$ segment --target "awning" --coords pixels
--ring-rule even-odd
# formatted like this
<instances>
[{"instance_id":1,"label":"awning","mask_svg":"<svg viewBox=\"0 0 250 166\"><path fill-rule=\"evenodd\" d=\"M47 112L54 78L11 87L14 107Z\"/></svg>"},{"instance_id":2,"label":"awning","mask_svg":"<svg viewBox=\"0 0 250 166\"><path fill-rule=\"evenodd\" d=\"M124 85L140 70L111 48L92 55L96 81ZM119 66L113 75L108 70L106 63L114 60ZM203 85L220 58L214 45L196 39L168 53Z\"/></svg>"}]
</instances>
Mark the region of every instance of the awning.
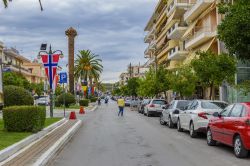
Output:
<instances>
[{"instance_id":1,"label":"awning","mask_svg":"<svg viewBox=\"0 0 250 166\"><path fill-rule=\"evenodd\" d=\"M162 64L163 62L167 60L167 54L165 54L165 55L161 57L161 58L157 60L158 62L158 64Z\"/></svg>"},{"instance_id":2,"label":"awning","mask_svg":"<svg viewBox=\"0 0 250 166\"><path fill-rule=\"evenodd\" d=\"M199 47L197 49L196 48L194 52L201 51L207 51L211 46L214 42L215 40L215 38L212 39L207 42L203 44Z\"/></svg>"},{"instance_id":3,"label":"awning","mask_svg":"<svg viewBox=\"0 0 250 166\"><path fill-rule=\"evenodd\" d=\"M185 38L191 33L195 26L198 20L195 20L192 24L188 26L188 28L182 37L183 38Z\"/></svg>"}]
</instances>

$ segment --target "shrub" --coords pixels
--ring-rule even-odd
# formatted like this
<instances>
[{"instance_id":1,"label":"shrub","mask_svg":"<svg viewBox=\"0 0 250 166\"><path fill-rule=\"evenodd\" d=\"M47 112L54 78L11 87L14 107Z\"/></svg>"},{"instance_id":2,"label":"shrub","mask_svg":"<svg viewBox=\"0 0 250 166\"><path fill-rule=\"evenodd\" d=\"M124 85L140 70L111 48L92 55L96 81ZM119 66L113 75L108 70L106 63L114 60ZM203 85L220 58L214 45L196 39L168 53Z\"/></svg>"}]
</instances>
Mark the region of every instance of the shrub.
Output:
<instances>
[{"instance_id":1,"label":"shrub","mask_svg":"<svg viewBox=\"0 0 250 166\"><path fill-rule=\"evenodd\" d=\"M65 106L68 108L70 105L75 103L75 99L74 95L73 95L70 93L66 93L64 94L62 94L58 96L57 101L58 103L57 104L61 106L62 105L64 104L64 96L65 94Z\"/></svg>"},{"instance_id":2,"label":"shrub","mask_svg":"<svg viewBox=\"0 0 250 166\"><path fill-rule=\"evenodd\" d=\"M98 98L94 97L92 97L91 99L90 97L90 102L96 102Z\"/></svg>"},{"instance_id":3,"label":"shrub","mask_svg":"<svg viewBox=\"0 0 250 166\"><path fill-rule=\"evenodd\" d=\"M11 107L7 107L3 109L3 116L4 126L7 131L20 132L37 132L43 129L45 123L46 113L45 107L31 106L13 106Z\"/></svg>"},{"instance_id":4,"label":"shrub","mask_svg":"<svg viewBox=\"0 0 250 166\"><path fill-rule=\"evenodd\" d=\"M84 99L79 101L80 106L88 106L89 104L89 100L88 99Z\"/></svg>"},{"instance_id":5,"label":"shrub","mask_svg":"<svg viewBox=\"0 0 250 166\"><path fill-rule=\"evenodd\" d=\"M4 102L5 106L13 106L18 105L16 106L27 105L32 105L34 104L34 100L31 94L26 90L24 88L11 85L4 87Z\"/></svg>"}]
</instances>

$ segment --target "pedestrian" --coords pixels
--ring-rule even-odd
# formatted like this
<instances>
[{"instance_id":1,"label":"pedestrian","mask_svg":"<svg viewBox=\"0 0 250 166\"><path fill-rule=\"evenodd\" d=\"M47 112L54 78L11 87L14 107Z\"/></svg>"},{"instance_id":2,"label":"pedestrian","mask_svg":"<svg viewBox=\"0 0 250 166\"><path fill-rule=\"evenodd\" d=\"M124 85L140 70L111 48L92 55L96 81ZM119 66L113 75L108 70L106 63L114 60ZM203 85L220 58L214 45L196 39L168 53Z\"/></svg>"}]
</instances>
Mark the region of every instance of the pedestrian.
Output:
<instances>
[{"instance_id":1,"label":"pedestrian","mask_svg":"<svg viewBox=\"0 0 250 166\"><path fill-rule=\"evenodd\" d=\"M125 103L124 99L121 97L120 97L117 102L118 103L119 111L118 116L121 116L119 115L123 116L123 114Z\"/></svg>"}]
</instances>

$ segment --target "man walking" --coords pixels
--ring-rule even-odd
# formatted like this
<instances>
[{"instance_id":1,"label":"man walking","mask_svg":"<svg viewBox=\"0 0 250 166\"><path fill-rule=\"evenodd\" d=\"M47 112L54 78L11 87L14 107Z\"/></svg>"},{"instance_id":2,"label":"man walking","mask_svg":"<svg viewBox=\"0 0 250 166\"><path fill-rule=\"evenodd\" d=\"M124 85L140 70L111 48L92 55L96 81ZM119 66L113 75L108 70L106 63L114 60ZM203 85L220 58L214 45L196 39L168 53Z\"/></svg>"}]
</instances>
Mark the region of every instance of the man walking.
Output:
<instances>
[{"instance_id":1,"label":"man walking","mask_svg":"<svg viewBox=\"0 0 250 166\"><path fill-rule=\"evenodd\" d=\"M119 110L118 117L119 115L123 116L123 114L125 103L124 99L121 97L120 97L117 102L118 104Z\"/></svg>"}]
</instances>

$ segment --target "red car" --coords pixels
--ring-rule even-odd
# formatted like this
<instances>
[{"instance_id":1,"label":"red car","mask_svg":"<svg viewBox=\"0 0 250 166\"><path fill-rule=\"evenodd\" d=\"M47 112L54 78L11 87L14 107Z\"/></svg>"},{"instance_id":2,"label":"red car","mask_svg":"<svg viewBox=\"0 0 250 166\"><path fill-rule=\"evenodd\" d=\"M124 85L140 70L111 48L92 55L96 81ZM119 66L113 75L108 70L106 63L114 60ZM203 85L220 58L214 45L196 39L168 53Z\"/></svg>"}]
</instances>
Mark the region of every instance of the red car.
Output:
<instances>
[{"instance_id":1,"label":"red car","mask_svg":"<svg viewBox=\"0 0 250 166\"><path fill-rule=\"evenodd\" d=\"M230 146L234 147L234 152L236 156L240 158L247 157L250 149L250 102L245 102L247 103L238 103L227 106L222 112L218 113L218 112L213 113L214 117L210 119L207 130L207 144L210 146L215 146L217 141Z\"/></svg>"}]
</instances>

